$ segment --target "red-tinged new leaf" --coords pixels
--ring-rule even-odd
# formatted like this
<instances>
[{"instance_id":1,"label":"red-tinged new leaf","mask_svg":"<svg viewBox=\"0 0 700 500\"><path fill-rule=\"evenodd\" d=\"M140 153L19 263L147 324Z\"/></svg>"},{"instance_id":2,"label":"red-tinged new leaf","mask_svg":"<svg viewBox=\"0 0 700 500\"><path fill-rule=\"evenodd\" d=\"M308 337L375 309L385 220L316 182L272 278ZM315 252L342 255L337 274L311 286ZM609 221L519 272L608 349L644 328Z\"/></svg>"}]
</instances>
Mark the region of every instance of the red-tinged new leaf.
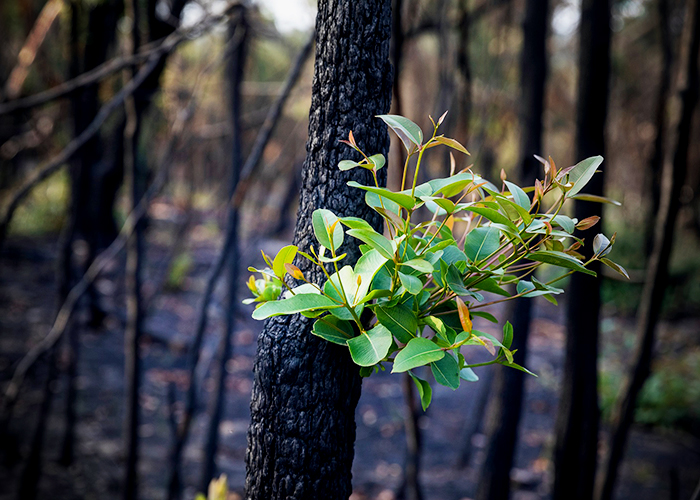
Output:
<instances>
[{"instance_id":1,"label":"red-tinged new leaf","mask_svg":"<svg viewBox=\"0 0 700 500\"><path fill-rule=\"evenodd\" d=\"M439 143L461 152L467 155L471 155L466 148L456 140L442 136L438 136L433 140Z\"/></svg>"}]
</instances>

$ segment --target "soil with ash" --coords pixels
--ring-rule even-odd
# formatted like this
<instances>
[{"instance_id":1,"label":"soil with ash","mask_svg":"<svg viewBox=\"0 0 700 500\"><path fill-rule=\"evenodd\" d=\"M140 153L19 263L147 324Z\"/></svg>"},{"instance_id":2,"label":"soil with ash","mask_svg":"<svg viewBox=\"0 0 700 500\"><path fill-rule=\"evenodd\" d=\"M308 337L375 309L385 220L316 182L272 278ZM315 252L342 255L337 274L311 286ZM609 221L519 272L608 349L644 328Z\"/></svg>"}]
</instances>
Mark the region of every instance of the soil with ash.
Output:
<instances>
[{"instance_id":1,"label":"soil with ash","mask_svg":"<svg viewBox=\"0 0 700 500\"><path fill-rule=\"evenodd\" d=\"M39 498L66 499L89 498L118 499L123 466L121 433L124 408L123 373L124 310L122 258L117 260L96 283L107 317L101 329L79 328L79 342L76 458L72 466L64 467L57 462L64 427L66 375L61 373L52 385L53 405L48 421ZM171 417L180 415L189 381L186 356L193 335L196 312L208 270L217 253L220 239L193 238L186 249L191 263L188 274L177 289L164 288L159 294L153 284L163 277L170 250L163 242L151 241L148 252L148 279L143 293L150 299L141 350L144 376L141 391L140 498L165 499L168 456L173 435ZM527 392L512 476L514 500L547 499L552 477L551 457L558 391L563 369L564 335L562 325L563 307L536 300L530 355L525 364L540 376L527 378ZM10 240L0 258L0 378L3 388L19 358L47 332L55 310L54 289L55 242ZM421 481L425 500L460 500L472 497L484 454L485 437L479 433L472 437L473 452L470 463L462 469L456 466L468 423L474 419L479 391L490 391L489 383L465 383L457 392L438 385L434 390L433 404L418 422L423 434ZM405 413L401 376L380 373L365 380L357 412L357 437L352 500L391 500L400 486L405 449L403 422ZM689 497L700 476L700 444L696 438L679 432L658 431L636 427L632 433L617 492L617 499L652 500ZM228 477L234 498L240 498L245 476L244 461L256 336L263 324L250 319L250 309L242 306L237 319L232 360L228 362L227 395L217 464ZM198 411L184 455L184 480L187 486L183 498L193 499L202 467L202 444L208 423L207 410L212 398L212 370L218 339L222 332L224 286L219 285L209 310L209 325L195 382L199 388ZM42 397L44 366L40 364L31 374L14 409L9 428L12 438L1 443L0 498L12 498ZM241 270L260 261L257 242L244 248ZM260 244L270 254L284 243L270 240ZM491 323L477 324L480 329L496 333ZM248 295L241 278L240 298ZM476 372L485 380L490 367ZM169 404L169 392L174 392L176 404ZM65 366L65 357L59 354L59 367ZM84 313L77 320L84 323Z\"/></svg>"}]
</instances>

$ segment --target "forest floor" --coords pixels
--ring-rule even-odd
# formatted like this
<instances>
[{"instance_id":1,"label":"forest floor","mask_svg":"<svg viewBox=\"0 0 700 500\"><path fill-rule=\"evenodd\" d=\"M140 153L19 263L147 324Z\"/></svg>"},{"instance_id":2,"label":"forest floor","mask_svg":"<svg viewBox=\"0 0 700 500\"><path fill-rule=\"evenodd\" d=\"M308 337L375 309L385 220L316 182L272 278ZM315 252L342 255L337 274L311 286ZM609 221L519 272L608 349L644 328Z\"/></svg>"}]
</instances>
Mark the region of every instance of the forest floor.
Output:
<instances>
[{"instance_id":1,"label":"forest floor","mask_svg":"<svg viewBox=\"0 0 700 500\"><path fill-rule=\"evenodd\" d=\"M103 327L97 330L81 328L78 370L78 417L75 465L65 468L57 464L65 413L65 375L61 374L52 386L53 404L48 423L39 498L64 499L94 498L105 499L118 498L122 477L123 355L124 309L122 256L96 283L108 315ZM142 420L141 427L140 498L161 500L165 495L166 466L172 438L170 388L176 388L175 414L181 411L188 380L186 356L207 271L219 248L220 238L207 236L202 225L193 228L187 249L190 266L180 287L157 294L149 306L141 349L144 375L141 392ZM562 318L564 307L537 300L527 366L540 376L527 378L527 391L512 477L515 500L547 499L552 477L551 457L559 386L563 370L564 335ZM0 381L7 381L17 360L48 331L55 308L54 294L55 241L44 239L10 239L0 258ZM357 413L357 439L353 475L354 493L351 500L392 500L401 481L405 447L403 420L405 412L400 377L384 373L365 379ZM478 434L472 438L474 452L467 468L455 466L480 391L490 390L488 383L466 383L456 392L438 385L434 390L433 403L418 423L424 433L421 478L425 500L460 500L472 497L484 455L485 436ZM700 439L683 432L637 427L632 432L616 498L642 500L687 499L700 478ZM250 319L248 308L242 307L237 318L232 361L228 363L227 395L217 464L228 476L233 498L239 498L244 484L246 437L256 337L263 324ZM202 446L213 385L211 367L222 326L223 289L220 284L210 307L209 324L196 383L200 386L198 412L184 456L185 499L193 499L202 464ZM43 371L39 368L24 388L10 425L22 454L26 452L42 394ZM169 251L167 241L151 235L147 269L150 277L162 276ZM12 498L21 465L0 463L0 498ZM614 323L605 342L616 342L619 334L633 324L629 319L607 318ZM261 260L255 241L245 247L240 270ZM665 329L700 330L697 320L664 324ZM267 239L259 241L267 253L273 253L285 243ZM480 329L494 332L491 323L479 324ZM146 280L145 295L155 292ZM242 284L241 299L249 295ZM486 368L477 373L484 378Z\"/></svg>"}]
</instances>

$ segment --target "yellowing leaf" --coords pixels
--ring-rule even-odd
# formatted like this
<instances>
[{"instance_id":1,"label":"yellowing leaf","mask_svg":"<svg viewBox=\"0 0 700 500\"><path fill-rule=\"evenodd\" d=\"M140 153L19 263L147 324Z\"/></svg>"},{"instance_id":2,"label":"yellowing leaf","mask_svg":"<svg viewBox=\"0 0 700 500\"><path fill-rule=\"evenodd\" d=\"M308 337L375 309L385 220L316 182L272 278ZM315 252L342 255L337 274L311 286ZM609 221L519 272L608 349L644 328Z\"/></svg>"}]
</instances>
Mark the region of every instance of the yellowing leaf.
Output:
<instances>
[{"instance_id":1,"label":"yellowing leaf","mask_svg":"<svg viewBox=\"0 0 700 500\"><path fill-rule=\"evenodd\" d=\"M469 311L467 307L460 297L455 297L457 305L460 323L464 331L471 332L473 328L472 322L469 315Z\"/></svg>"},{"instance_id":2,"label":"yellowing leaf","mask_svg":"<svg viewBox=\"0 0 700 500\"><path fill-rule=\"evenodd\" d=\"M305 278L302 272L298 267L294 265L289 263L285 263L284 267L287 272L288 273L293 277L296 279L305 280Z\"/></svg>"}]
</instances>

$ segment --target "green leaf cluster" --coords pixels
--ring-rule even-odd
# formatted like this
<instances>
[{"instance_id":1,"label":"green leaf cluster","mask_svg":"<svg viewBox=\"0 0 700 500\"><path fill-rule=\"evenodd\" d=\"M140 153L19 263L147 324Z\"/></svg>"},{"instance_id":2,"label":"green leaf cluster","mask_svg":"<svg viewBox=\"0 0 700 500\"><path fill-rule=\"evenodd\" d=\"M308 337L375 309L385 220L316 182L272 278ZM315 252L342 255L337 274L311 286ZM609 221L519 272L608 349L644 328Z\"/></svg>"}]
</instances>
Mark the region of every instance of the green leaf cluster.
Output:
<instances>
[{"instance_id":1,"label":"green leaf cluster","mask_svg":"<svg viewBox=\"0 0 700 500\"><path fill-rule=\"evenodd\" d=\"M575 272L596 275L589 267L596 259L626 276L625 270L607 257L615 241L600 234L593 239L593 257L586 259L578 252L585 242L577 233L595 226L597 217L580 221L566 215L563 209L569 198L588 199L582 191L604 159L595 156L566 169L558 169L552 160L542 160L545 176L532 187L523 188L503 178L500 188L468 169L456 173L452 156L452 175L417 184L418 174L426 151L441 145L468 156L468 151L458 141L437 134L445 114L435 123L428 140L418 125L400 115L379 116L398 136L408 152L399 192L379 186L376 172L387 164L383 155L365 155L350 132L346 143L363 157L361 161L342 160L338 166L342 171L361 167L372 172L375 185L362 185L351 180L348 185L365 192L365 202L386 221L382 231L359 218L341 217L326 209L315 210L311 222L318 245L301 250L291 245L283 248L273 260L263 254L270 269L252 271L262 274L262 279L250 279L249 286L258 305L252 316L256 319L299 313L315 319L312 333L324 340L347 347L350 355L365 377L390 365L393 373L408 372L418 389L424 409L429 405L433 393L428 379L455 390L463 380L472 382L479 379L473 368L489 364L500 364L531 373L515 362L516 352L510 349L514 333L511 324L506 321L500 338L474 329L471 321L477 315L495 323L499 321L482 308L505 301L541 296L555 303L555 296L564 292L553 284ZM300 255L323 272L325 281L312 284L292 262ZM355 265L340 265L346 254L341 251L349 240L359 245L362 255ZM561 271L553 280L539 281L534 273L545 264ZM471 365L467 360L473 349L485 349L492 358L486 362ZM287 290L281 300L277 300L284 286Z\"/></svg>"}]
</instances>

